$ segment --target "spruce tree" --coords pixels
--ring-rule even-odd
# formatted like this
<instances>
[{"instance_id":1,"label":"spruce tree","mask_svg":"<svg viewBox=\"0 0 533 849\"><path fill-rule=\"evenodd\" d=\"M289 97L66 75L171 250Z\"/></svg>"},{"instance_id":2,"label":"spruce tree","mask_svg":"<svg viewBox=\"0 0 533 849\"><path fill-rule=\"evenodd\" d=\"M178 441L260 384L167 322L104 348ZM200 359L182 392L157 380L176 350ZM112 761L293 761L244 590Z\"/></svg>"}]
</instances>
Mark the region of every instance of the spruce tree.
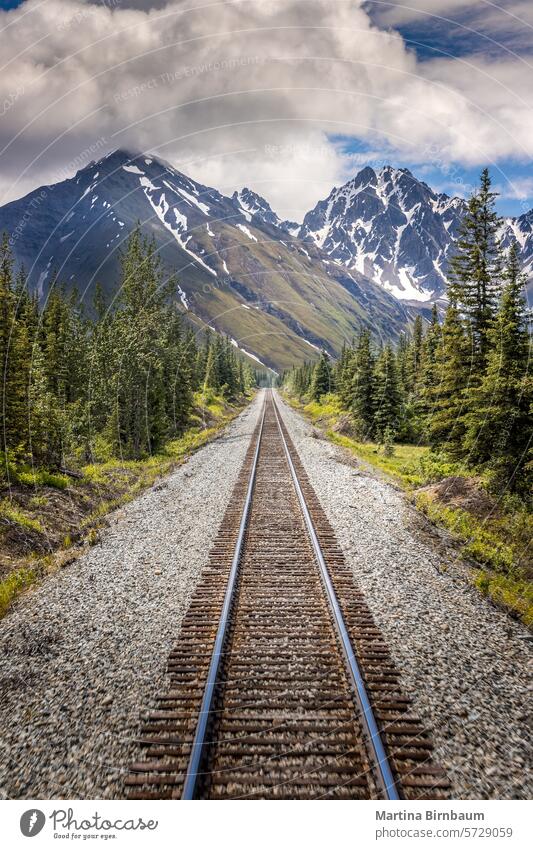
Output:
<instances>
[{"instance_id":1,"label":"spruce tree","mask_svg":"<svg viewBox=\"0 0 533 849\"><path fill-rule=\"evenodd\" d=\"M409 392L409 383L408 351L411 341L407 333L401 332L396 349L396 358L398 374L398 378L405 392Z\"/></svg>"},{"instance_id":2,"label":"spruce tree","mask_svg":"<svg viewBox=\"0 0 533 849\"><path fill-rule=\"evenodd\" d=\"M415 391L415 410L423 428L431 411L435 396L435 391L439 378L436 355L441 335L441 328L439 323L437 306L433 304L431 321L423 340L418 381Z\"/></svg>"},{"instance_id":3,"label":"spruce tree","mask_svg":"<svg viewBox=\"0 0 533 849\"><path fill-rule=\"evenodd\" d=\"M501 286L501 250L497 232L502 222L495 210L496 193L491 190L491 180L487 169L483 169L479 190L470 198L467 211L461 225L456 254L451 258L451 282L448 290L449 300L455 304L466 321L470 333L473 359L473 380L479 380L486 365L489 346L489 331L494 318Z\"/></svg>"},{"instance_id":4,"label":"spruce tree","mask_svg":"<svg viewBox=\"0 0 533 849\"><path fill-rule=\"evenodd\" d=\"M352 378L351 401L351 409L355 419L357 428L362 438L369 438L372 434L374 426L375 398L374 373L375 363L371 345L370 331L363 331L360 336L353 359L354 363L354 373Z\"/></svg>"},{"instance_id":5,"label":"spruce tree","mask_svg":"<svg viewBox=\"0 0 533 849\"><path fill-rule=\"evenodd\" d=\"M531 382L528 373L530 358L530 335L528 331L527 306L524 298L525 278L521 273L518 247L515 241L511 246L504 278L505 283L500 306L494 323L489 334L490 350L486 372L479 386L475 386L471 392L469 413L466 418L467 428L465 447L471 461L477 464L486 464L495 471L496 485L502 489L508 486L514 489L524 487L523 471L531 441L531 430L530 407L532 401Z\"/></svg>"},{"instance_id":6,"label":"spruce tree","mask_svg":"<svg viewBox=\"0 0 533 849\"><path fill-rule=\"evenodd\" d=\"M380 354L376 362L374 379L375 383L374 404L375 402L374 423L376 438L381 442L384 438L386 430L391 441L398 432L400 424L401 393L395 356L391 346L387 345Z\"/></svg>"},{"instance_id":7,"label":"spruce tree","mask_svg":"<svg viewBox=\"0 0 533 849\"><path fill-rule=\"evenodd\" d=\"M424 331L424 325L421 315L417 315L414 322L412 338L408 347L407 358L407 378L404 382L406 392L410 394L415 392L420 376L422 354Z\"/></svg>"},{"instance_id":8,"label":"spruce tree","mask_svg":"<svg viewBox=\"0 0 533 849\"><path fill-rule=\"evenodd\" d=\"M319 401L322 396L332 391L332 377L328 354L323 350L319 359L314 368L312 377L311 388L311 396L313 400Z\"/></svg>"},{"instance_id":9,"label":"spruce tree","mask_svg":"<svg viewBox=\"0 0 533 849\"><path fill-rule=\"evenodd\" d=\"M242 358L239 358L238 365L238 377L237 381L238 385L238 390L239 394L243 394L246 390L245 378L244 369Z\"/></svg>"},{"instance_id":10,"label":"spruce tree","mask_svg":"<svg viewBox=\"0 0 533 849\"><path fill-rule=\"evenodd\" d=\"M344 343L342 348L340 357L334 368L335 382L340 402L343 407L347 409L351 406L352 398L352 387L354 370L355 366L354 361L354 351Z\"/></svg>"},{"instance_id":11,"label":"spruce tree","mask_svg":"<svg viewBox=\"0 0 533 849\"><path fill-rule=\"evenodd\" d=\"M1 383L0 406L0 422L2 443L1 448L7 453L10 447L9 436L9 404L7 388L9 384L10 352L15 316L15 302L13 290L13 258L9 246L7 233L3 235L0 245L0 377Z\"/></svg>"},{"instance_id":12,"label":"spruce tree","mask_svg":"<svg viewBox=\"0 0 533 849\"><path fill-rule=\"evenodd\" d=\"M204 381L204 390L212 389L216 392L220 388L215 349L213 345L210 345L208 349Z\"/></svg>"},{"instance_id":13,"label":"spruce tree","mask_svg":"<svg viewBox=\"0 0 533 849\"><path fill-rule=\"evenodd\" d=\"M29 390L33 341L38 322L35 300L31 298L28 292L25 273L22 268L17 275L14 289L15 311L5 386L6 436L6 443L17 458L24 460L29 458L30 442L28 415Z\"/></svg>"},{"instance_id":14,"label":"spruce tree","mask_svg":"<svg viewBox=\"0 0 533 849\"><path fill-rule=\"evenodd\" d=\"M456 457L463 456L463 441L465 430L464 416L466 411L465 396L472 365L470 341L465 331L457 306L452 302L447 309L435 355L435 364L438 380L432 387L429 383L426 403L429 408L427 426L429 442L433 448L443 447Z\"/></svg>"}]
</instances>

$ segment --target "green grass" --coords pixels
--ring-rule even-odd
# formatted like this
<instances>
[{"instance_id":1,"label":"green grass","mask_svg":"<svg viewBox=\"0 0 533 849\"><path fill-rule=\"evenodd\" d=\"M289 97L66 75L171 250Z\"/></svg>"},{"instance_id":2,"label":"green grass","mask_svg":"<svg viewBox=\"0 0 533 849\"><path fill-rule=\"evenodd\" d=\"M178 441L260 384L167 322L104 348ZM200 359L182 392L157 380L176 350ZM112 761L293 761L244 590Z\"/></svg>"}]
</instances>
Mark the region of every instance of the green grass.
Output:
<instances>
[{"instance_id":1,"label":"green grass","mask_svg":"<svg viewBox=\"0 0 533 849\"><path fill-rule=\"evenodd\" d=\"M64 475L56 473L52 473L43 469L33 471L18 471L16 482L23 485L30 486L48 486L59 489L65 489L68 485L68 478Z\"/></svg>"},{"instance_id":2,"label":"green grass","mask_svg":"<svg viewBox=\"0 0 533 849\"><path fill-rule=\"evenodd\" d=\"M332 394L324 395L320 402L314 401L308 402L304 407L305 413L313 420L317 422L329 420L332 425L344 411L342 409L336 396Z\"/></svg>"},{"instance_id":3,"label":"green grass","mask_svg":"<svg viewBox=\"0 0 533 849\"><path fill-rule=\"evenodd\" d=\"M7 460L4 453L0 451L0 483L9 481L11 485L31 486L35 488L42 486L49 486L58 489L65 489L68 485L68 478L64 475L57 473L53 473L45 469L36 469L32 468L25 462L15 463Z\"/></svg>"},{"instance_id":4,"label":"green grass","mask_svg":"<svg viewBox=\"0 0 533 849\"><path fill-rule=\"evenodd\" d=\"M31 585L36 579L36 574L35 570L26 568L21 568L10 573L7 577L0 581L0 619L4 616L13 601L17 596Z\"/></svg>"},{"instance_id":5,"label":"green grass","mask_svg":"<svg viewBox=\"0 0 533 849\"><path fill-rule=\"evenodd\" d=\"M443 506L428 497L426 493L418 493L415 498L415 504L432 522L445 528L451 532L454 537L463 542L461 554L466 557L472 558L477 563L501 572L510 572L514 569L519 556L512 543L503 540L501 529L499 533L491 528L489 523L460 508Z\"/></svg>"},{"instance_id":6,"label":"green grass","mask_svg":"<svg viewBox=\"0 0 533 849\"><path fill-rule=\"evenodd\" d=\"M423 472L420 466L420 461L430 451L427 447L399 444L394 444L394 455L385 457L382 446L369 442L362 443L328 429L326 435L331 441L349 450L362 460L383 472L407 488L418 486L425 482Z\"/></svg>"},{"instance_id":7,"label":"green grass","mask_svg":"<svg viewBox=\"0 0 533 849\"><path fill-rule=\"evenodd\" d=\"M148 485L159 476L168 472L178 462L207 443L231 420L232 416L220 417L215 426L200 429L196 427L186 432L183 436L170 441L162 452L140 460L124 460L115 458L101 463L88 464L82 467L83 480L88 483L105 485L113 478L122 477L126 479L136 478L143 486Z\"/></svg>"},{"instance_id":8,"label":"green grass","mask_svg":"<svg viewBox=\"0 0 533 849\"><path fill-rule=\"evenodd\" d=\"M180 437L168 442L162 452L140 460L122 460L115 458L104 462L85 465L82 469L84 482L109 488L112 483L115 487L121 486L127 490L116 496L100 501L96 507L82 522L82 528L91 527L108 513L130 501L138 494L151 485L159 478L167 474L187 457L212 440L239 412L241 408L233 408L229 411L222 398L211 393L198 393L195 402L202 401L202 408L208 412L213 421L210 427L193 426Z\"/></svg>"},{"instance_id":9,"label":"green grass","mask_svg":"<svg viewBox=\"0 0 533 849\"><path fill-rule=\"evenodd\" d=\"M506 609L512 614L518 617L529 628L533 627L533 583L524 579L517 579L513 577L480 570L473 582L477 589L492 600L495 604Z\"/></svg>"},{"instance_id":10,"label":"green grass","mask_svg":"<svg viewBox=\"0 0 533 849\"><path fill-rule=\"evenodd\" d=\"M291 398L286 398L291 405L300 410L315 424L323 428L328 439L353 453L360 459L383 472L406 488L415 487L429 481L428 473L421 464L430 454L428 447L403 444L395 444L393 456L386 457L381 446L372 442L362 442L350 436L337 432L334 428L341 417L346 414L335 395L329 394L322 397L320 402L312 401L304 405Z\"/></svg>"},{"instance_id":11,"label":"green grass","mask_svg":"<svg viewBox=\"0 0 533 849\"><path fill-rule=\"evenodd\" d=\"M3 519L12 524L17 525L22 528L40 533L44 533L44 528L38 520L29 516L19 507L8 499L4 499L0 504L0 519Z\"/></svg>"}]
</instances>

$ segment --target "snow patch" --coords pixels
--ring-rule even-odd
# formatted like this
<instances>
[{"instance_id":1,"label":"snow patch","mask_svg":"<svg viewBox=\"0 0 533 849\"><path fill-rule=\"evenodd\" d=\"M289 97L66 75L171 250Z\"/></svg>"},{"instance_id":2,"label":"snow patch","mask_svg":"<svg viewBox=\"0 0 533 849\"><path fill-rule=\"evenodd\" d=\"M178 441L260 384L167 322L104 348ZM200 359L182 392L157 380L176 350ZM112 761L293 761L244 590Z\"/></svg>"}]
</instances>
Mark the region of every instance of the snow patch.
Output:
<instances>
[{"instance_id":1,"label":"snow patch","mask_svg":"<svg viewBox=\"0 0 533 849\"><path fill-rule=\"evenodd\" d=\"M251 240L257 242L258 240L245 225L238 223L237 222L236 227L242 232Z\"/></svg>"},{"instance_id":2,"label":"snow patch","mask_svg":"<svg viewBox=\"0 0 533 849\"><path fill-rule=\"evenodd\" d=\"M403 288L383 281L382 285L392 294L400 300L407 300L428 301L431 297L431 293L421 287L416 287L410 275L414 275L414 267L399 269L399 277Z\"/></svg>"},{"instance_id":3,"label":"snow patch","mask_svg":"<svg viewBox=\"0 0 533 849\"><path fill-rule=\"evenodd\" d=\"M210 214L210 207L206 204L200 201L193 195L189 193L182 188L178 188L178 192L187 200L195 205L206 215Z\"/></svg>"},{"instance_id":4,"label":"snow patch","mask_svg":"<svg viewBox=\"0 0 533 849\"><path fill-rule=\"evenodd\" d=\"M178 293L182 302L182 303L186 310L190 309L189 308L188 302L186 294L179 284L178 285Z\"/></svg>"},{"instance_id":5,"label":"snow patch","mask_svg":"<svg viewBox=\"0 0 533 849\"><path fill-rule=\"evenodd\" d=\"M141 186L143 187L145 195L163 226L172 234L182 249L207 271L216 278L217 272L205 263L206 262L187 246L193 236L189 235L186 239L182 236L187 227L187 218L175 206L173 209L176 221L176 226L174 227L167 217L170 208L164 193L161 193L159 203L155 203L151 193L161 191L153 185L149 179L143 176L140 180Z\"/></svg>"},{"instance_id":6,"label":"snow patch","mask_svg":"<svg viewBox=\"0 0 533 849\"><path fill-rule=\"evenodd\" d=\"M257 356L238 344L238 343L235 339L231 338L231 344L236 347L243 353L264 367L267 368L266 366Z\"/></svg>"},{"instance_id":7,"label":"snow patch","mask_svg":"<svg viewBox=\"0 0 533 849\"><path fill-rule=\"evenodd\" d=\"M144 176L144 172L141 171L137 166L133 165L124 165L123 164L122 169L127 172L142 176Z\"/></svg>"},{"instance_id":8,"label":"snow patch","mask_svg":"<svg viewBox=\"0 0 533 849\"><path fill-rule=\"evenodd\" d=\"M44 285L48 276L53 256L51 256L48 261L47 265L44 271L40 273L37 283L37 292L39 300L42 298L44 290Z\"/></svg>"}]
</instances>

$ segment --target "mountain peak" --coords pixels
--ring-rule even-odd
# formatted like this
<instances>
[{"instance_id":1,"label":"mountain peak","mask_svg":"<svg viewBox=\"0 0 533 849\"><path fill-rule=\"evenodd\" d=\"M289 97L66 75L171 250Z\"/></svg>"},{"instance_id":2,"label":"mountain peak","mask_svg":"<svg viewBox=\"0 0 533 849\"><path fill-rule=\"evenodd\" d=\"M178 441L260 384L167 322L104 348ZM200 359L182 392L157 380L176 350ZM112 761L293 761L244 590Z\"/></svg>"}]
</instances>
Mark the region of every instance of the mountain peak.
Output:
<instances>
[{"instance_id":1,"label":"mountain peak","mask_svg":"<svg viewBox=\"0 0 533 849\"><path fill-rule=\"evenodd\" d=\"M368 165L343 186L333 189L328 198L319 202L305 217L299 232L299 237L312 240L335 260L365 275L400 299L410 301L433 300L445 294L451 257L454 252L461 221L466 209L466 203L463 199L436 192L408 169L385 165L376 171ZM517 238L521 247L525 273L531 274L533 270L533 211L516 219L510 219L505 223L502 234L504 248L512 237Z\"/></svg>"},{"instance_id":2,"label":"mountain peak","mask_svg":"<svg viewBox=\"0 0 533 849\"><path fill-rule=\"evenodd\" d=\"M377 171L368 165L343 186L333 191L325 201L321 201L306 215L299 236L311 239L334 259L372 279L400 299L423 301L439 296L445 291L449 261L464 209L464 202L450 203L448 198L438 195L425 183L417 179L409 169L384 165Z\"/></svg>"},{"instance_id":3,"label":"mountain peak","mask_svg":"<svg viewBox=\"0 0 533 849\"><path fill-rule=\"evenodd\" d=\"M369 185L377 185L377 174L371 166L366 166L361 170L345 185L357 189Z\"/></svg>"},{"instance_id":4,"label":"mountain peak","mask_svg":"<svg viewBox=\"0 0 533 849\"><path fill-rule=\"evenodd\" d=\"M260 195L246 186L240 190L233 193L232 199L236 204L243 215L250 221L254 219L264 224L271 225L280 228L282 223L278 215L272 209L269 203Z\"/></svg>"}]
</instances>

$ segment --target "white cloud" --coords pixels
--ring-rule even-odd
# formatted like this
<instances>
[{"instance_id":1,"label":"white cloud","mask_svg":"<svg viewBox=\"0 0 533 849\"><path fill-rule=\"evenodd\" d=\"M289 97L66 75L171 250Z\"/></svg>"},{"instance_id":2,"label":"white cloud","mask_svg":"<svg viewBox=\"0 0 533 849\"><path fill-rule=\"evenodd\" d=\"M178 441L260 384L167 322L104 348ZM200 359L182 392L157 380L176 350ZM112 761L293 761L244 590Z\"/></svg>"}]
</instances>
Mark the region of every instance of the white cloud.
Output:
<instances>
[{"instance_id":1,"label":"white cloud","mask_svg":"<svg viewBox=\"0 0 533 849\"><path fill-rule=\"evenodd\" d=\"M533 177L511 177L505 184L496 186L495 190L500 194L503 199L518 200L528 200L533 198Z\"/></svg>"},{"instance_id":2,"label":"white cloud","mask_svg":"<svg viewBox=\"0 0 533 849\"><path fill-rule=\"evenodd\" d=\"M265 195L281 215L296 219L363 160L344 154L342 145L329 141L331 135L356 136L378 150L386 149L418 162L424 150L428 159L479 164L510 156L532 156L531 72L522 60L441 60L419 63L397 33L378 29L371 22L361 0L351 3L322 0L252 0L208 6L198 0L176 0L153 10L88 5L77 0L28 0L20 9L0 14L1 83L0 168L4 202L44 182L63 179L65 163L89 161L91 146L99 152L118 146L154 151L203 181L228 191L245 184Z\"/></svg>"}]
</instances>

